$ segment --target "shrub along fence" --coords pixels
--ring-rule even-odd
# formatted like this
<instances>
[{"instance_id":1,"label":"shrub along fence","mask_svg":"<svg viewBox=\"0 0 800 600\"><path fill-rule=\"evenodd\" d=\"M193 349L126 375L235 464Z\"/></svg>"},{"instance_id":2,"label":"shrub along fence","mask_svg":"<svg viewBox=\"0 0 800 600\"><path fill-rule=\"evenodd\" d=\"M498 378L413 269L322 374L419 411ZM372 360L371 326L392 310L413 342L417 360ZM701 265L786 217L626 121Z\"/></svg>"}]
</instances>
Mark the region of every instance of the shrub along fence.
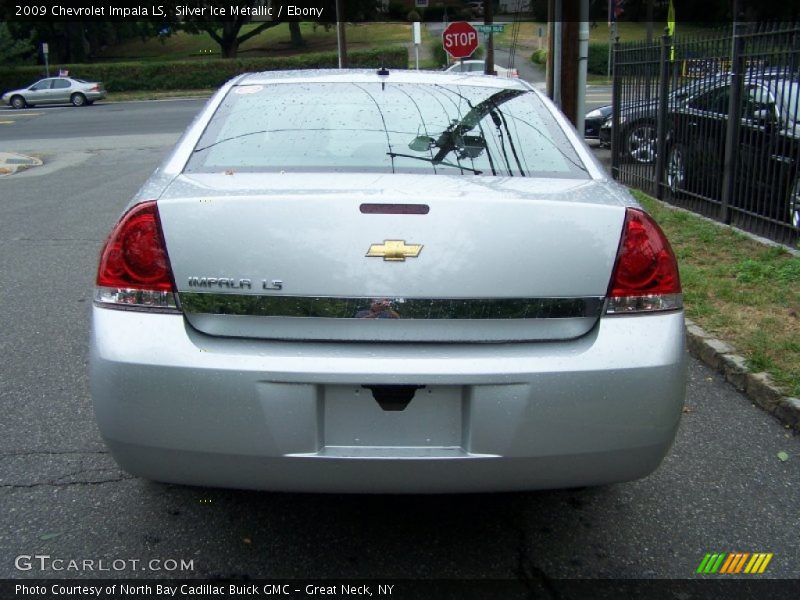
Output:
<instances>
[{"instance_id":1,"label":"shrub along fence","mask_svg":"<svg viewBox=\"0 0 800 600\"><path fill-rule=\"evenodd\" d=\"M588 49L588 55L587 72L591 74L600 75L607 75L608 71L608 61L609 45L605 42L590 42ZM544 49L540 49L533 52L530 60L534 63L542 65L546 64L547 58L547 51Z\"/></svg>"},{"instance_id":2,"label":"shrub along fence","mask_svg":"<svg viewBox=\"0 0 800 600\"><path fill-rule=\"evenodd\" d=\"M74 64L56 65L50 69L51 76L57 74L59 68L68 70L71 76L94 81L102 81L109 92L144 90L202 89L218 87L233 77L245 72L296 69L335 68L339 65L337 52L322 52L283 57L266 57L181 61ZM354 68L408 68L408 51L402 45L368 50L355 50L348 53L348 64ZM42 65L36 66L10 67L0 68L0 90L15 89L29 85L44 75Z\"/></svg>"}]
</instances>

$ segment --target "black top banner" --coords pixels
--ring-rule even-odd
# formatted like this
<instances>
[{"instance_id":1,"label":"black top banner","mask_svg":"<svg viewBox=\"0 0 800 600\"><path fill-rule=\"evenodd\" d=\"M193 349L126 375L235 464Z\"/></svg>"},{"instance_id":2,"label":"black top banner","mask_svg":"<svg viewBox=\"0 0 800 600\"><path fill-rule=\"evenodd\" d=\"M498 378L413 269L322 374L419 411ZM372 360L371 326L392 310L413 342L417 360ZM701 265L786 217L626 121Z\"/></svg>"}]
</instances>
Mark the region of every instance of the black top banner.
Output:
<instances>
[{"instance_id":1,"label":"black top banner","mask_svg":"<svg viewBox=\"0 0 800 600\"><path fill-rule=\"evenodd\" d=\"M159 0L135 2L122 2L110 0L84 0L79 2L56 0L1 0L0 20L95 21L162 21L166 22L187 21L245 20L250 21L304 21L337 22L335 0L294 0L290 1L276 0L185 0L181 1ZM358 21L359 14L350 15Z\"/></svg>"},{"instance_id":2,"label":"black top banner","mask_svg":"<svg viewBox=\"0 0 800 600\"><path fill-rule=\"evenodd\" d=\"M154 21L166 24L189 21L274 21L359 22L420 20L425 21L484 20L460 0L442 0L421 5L412 0L344 0L340 2L341 14L337 15L336 0L124 0L0 0L0 21L48 21L52 22L123 21ZM716 23L734 20L734 8L736 21L796 21L800 16L800 4L783 0L708 0L698 3L694 0L671 0L677 20L681 22L712 21ZM613 14L621 21L641 21L645 20L644 0L614 0L619 7ZM546 12L527 11L536 3L520 3L526 10L505 14L499 12L499 5L495 1L495 20L499 22L548 20ZM562 3L563 10L557 10L550 20L576 21L578 0L555 0ZM590 21L598 22L607 20L605 4L590 0ZM657 3L660 12L653 17L660 20L668 2L663 0Z\"/></svg>"}]
</instances>

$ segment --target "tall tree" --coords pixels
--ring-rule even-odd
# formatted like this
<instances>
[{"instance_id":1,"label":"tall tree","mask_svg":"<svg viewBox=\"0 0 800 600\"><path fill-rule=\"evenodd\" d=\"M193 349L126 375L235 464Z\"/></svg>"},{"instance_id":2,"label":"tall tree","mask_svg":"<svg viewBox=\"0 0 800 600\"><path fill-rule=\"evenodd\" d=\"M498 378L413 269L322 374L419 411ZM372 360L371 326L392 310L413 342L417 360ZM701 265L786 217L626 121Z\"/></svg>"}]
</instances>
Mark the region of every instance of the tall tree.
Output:
<instances>
[{"instance_id":1,"label":"tall tree","mask_svg":"<svg viewBox=\"0 0 800 600\"><path fill-rule=\"evenodd\" d=\"M0 63L5 64L17 64L30 61L36 55L36 48L34 38L30 33L26 39L15 39L9 30L8 26L4 23L0 21Z\"/></svg>"},{"instance_id":2,"label":"tall tree","mask_svg":"<svg viewBox=\"0 0 800 600\"><path fill-rule=\"evenodd\" d=\"M207 33L220 47L223 58L235 58L242 44L266 30L289 21L292 44L296 46L304 44L299 26L290 22L284 12L282 21L277 20L277 2L261 0L184 0L170 5L173 12L177 5L190 8L180 25L181 29L190 33ZM345 20L350 21L370 20L378 14L379 1L375 0L348 0L345 9ZM309 4L322 10L321 21L330 23L335 20L335 0L318 0ZM274 20L263 20L270 18L259 14L251 16L253 11L262 11L266 8L273 7ZM210 19L212 7L225 9L225 16L218 19ZM243 27L248 24L255 25L242 33ZM233 7L238 9L234 15ZM301 6L303 2L294 3Z\"/></svg>"},{"instance_id":3,"label":"tall tree","mask_svg":"<svg viewBox=\"0 0 800 600\"><path fill-rule=\"evenodd\" d=\"M79 21L14 21L4 23L11 38L32 46L34 57L43 42L48 42L51 63L77 63L90 61L103 47L116 44L127 39L136 38L146 39L159 34L164 28L164 24L155 22Z\"/></svg>"}]
</instances>

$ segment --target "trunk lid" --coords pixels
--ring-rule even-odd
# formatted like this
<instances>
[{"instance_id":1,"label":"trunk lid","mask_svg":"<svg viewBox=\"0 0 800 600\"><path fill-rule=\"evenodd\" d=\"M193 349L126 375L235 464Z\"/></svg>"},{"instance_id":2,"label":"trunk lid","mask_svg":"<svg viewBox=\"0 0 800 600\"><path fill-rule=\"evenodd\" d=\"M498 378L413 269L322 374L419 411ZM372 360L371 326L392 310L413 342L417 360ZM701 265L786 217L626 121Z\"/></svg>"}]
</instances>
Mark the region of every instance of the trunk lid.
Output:
<instances>
[{"instance_id":1,"label":"trunk lid","mask_svg":"<svg viewBox=\"0 0 800 600\"><path fill-rule=\"evenodd\" d=\"M625 214L624 201L609 184L583 179L532 179L416 175L274 174L182 174L168 187L157 205L182 308L192 327L211 335L295 340L465 342L488 342L569 339L588 333L599 317L613 267ZM426 214L365 214L362 204L427 206Z\"/></svg>"}]
</instances>

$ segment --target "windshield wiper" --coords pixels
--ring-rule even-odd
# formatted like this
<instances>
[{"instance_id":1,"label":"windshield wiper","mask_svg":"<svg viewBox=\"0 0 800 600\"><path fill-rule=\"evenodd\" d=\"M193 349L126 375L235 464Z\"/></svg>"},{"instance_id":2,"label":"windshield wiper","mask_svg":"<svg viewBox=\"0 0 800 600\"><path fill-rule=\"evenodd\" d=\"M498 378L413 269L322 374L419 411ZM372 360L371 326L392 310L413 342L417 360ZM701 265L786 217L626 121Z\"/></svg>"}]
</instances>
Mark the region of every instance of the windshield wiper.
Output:
<instances>
[{"instance_id":1,"label":"windshield wiper","mask_svg":"<svg viewBox=\"0 0 800 600\"><path fill-rule=\"evenodd\" d=\"M483 171L469 167L440 160L430 157L422 157L400 153L390 152L386 154L393 158L398 157L403 157L426 162L435 165L441 165L473 172L474 174L479 175L483 173Z\"/></svg>"},{"instance_id":2,"label":"windshield wiper","mask_svg":"<svg viewBox=\"0 0 800 600\"><path fill-rule=\"evenodd\" d=\"M457 148L457 141L477 126L479 126L482 119L493 109L497 108L504 103L525 93L523 90L504 89L493 94L486 99L474 105L466 98L456 92L451 92L467 100L470 109L460 121L455 121L441 133L435 144L439 149L434 158L434 164L439 164L445 156Z\"/></svg>"}]
</instances>

